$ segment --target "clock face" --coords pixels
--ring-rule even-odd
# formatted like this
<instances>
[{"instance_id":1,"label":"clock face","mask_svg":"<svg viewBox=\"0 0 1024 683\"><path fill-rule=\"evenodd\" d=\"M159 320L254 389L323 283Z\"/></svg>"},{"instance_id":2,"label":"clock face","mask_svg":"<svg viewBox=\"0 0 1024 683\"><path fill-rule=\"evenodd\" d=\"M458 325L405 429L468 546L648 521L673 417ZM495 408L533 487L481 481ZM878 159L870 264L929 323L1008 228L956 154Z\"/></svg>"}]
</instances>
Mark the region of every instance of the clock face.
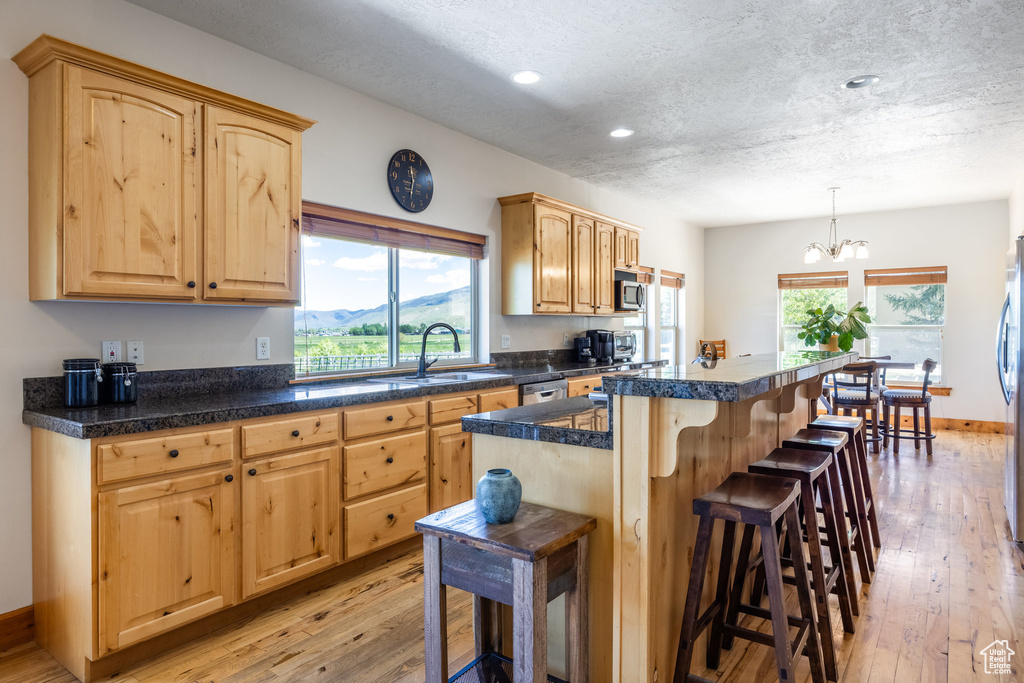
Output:
<instances>
[{"instance_id":1,"label":"clock face","mask_svg":"<svg viewBox=\"0 0 1024 683\"><path fill-rule=\"evenodd\" d=\"M420 212L428 206L432 198L434 187L431 171L423 158L417 153L408 149L403 149L393 155L388 165L387 178L391 193L400 206L411 212Z\"/></svg>"}]
</instances>

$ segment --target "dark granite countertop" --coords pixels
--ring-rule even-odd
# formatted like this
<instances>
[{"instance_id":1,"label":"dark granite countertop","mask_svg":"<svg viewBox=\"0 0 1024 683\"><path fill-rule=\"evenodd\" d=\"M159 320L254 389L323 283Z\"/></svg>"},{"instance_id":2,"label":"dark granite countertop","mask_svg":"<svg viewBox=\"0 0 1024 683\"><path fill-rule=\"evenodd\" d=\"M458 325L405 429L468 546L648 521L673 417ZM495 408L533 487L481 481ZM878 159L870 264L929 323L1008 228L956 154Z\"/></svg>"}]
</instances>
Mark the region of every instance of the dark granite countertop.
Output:
<instances>
[{"instance_id":1,"label":"dark granite countertop","mask_svg":"<svg viewBox=\"0 0 1024 683\"><path fill-rule=\"evenodd\" d=\"M582 396L462 417L462 428L466 432L603 449L612 450L611 412L606 401L597 401Z\"/></svg>"},{"instance_id":2,"label":"dark granite countertop","mask_svg":"<svg viewBox=\"0 0 1024 683\"><path fill-rule=\"evenodd\" d=\"M224 368L140 373L151 378L141 377L139 399L135 404L104 405L83 409L70 409L60 406L60 377L26 379L23 423L77 438L87 439L217 423L305 411L329 409L355 405L474 390L484 390L560 378L651 367L664 362L629 363L595 366L584 363L556 362L541 365L495 368L493 378L421 386L407 383L374 383L350 380L281 386L281 374L289 366L263 366L265 376L256 381L236 379L241 369ZM161 390L147 394L145 387L158 383ZM450 367L438 372L453 372Z\"/></svg>"},{"instance_id":3,"label":"dark granite countertop","mask_svg":"<svg viewBox=\"0 0 1024 683\"><path fill-rule=\"evenodd\" d=\"M755 397L777 388L814 377L822 373L836 370L858 358L855 353L806 351L760 354L689 365L660 367L644 370L632 376L611 376L603 380L603 389L610 394L735 402Z\"/></svg>"}]
</instances>

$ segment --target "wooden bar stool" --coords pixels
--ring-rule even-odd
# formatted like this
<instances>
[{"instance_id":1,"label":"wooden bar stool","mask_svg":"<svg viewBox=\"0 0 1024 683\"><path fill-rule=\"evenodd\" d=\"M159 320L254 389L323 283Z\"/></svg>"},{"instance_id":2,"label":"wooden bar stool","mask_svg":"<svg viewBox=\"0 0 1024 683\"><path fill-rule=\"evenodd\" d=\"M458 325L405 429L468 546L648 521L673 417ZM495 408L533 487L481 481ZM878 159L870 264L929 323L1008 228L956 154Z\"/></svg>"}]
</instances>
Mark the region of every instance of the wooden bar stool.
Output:
<instances>
[{"instance_id":1,"label":"wooden bar stool","mask_svg":"<svg viewBox=\"0 0 1024 683\"><path fill-rule=\"evenodd\" d=\"M742 638L774 647L780 682L794 681L794 658L805 652L809 658L813 683L824 683L825 676L815 610L812 604L809 579L799 530L798 503L801 483L795 479L739 472L731 474L720 486L693 501L693 512L700 517L683 616L674 677L675 683L704 680L689 673L694 641L707 627L711 627L707 644L707 664L710 669L718 666L724 635ZM737 522L744 525L744 539L757 527L761 534L761 554L765 568L770 610L747 606L742 612L772 620L772 635L725 623L725 614L729 605L729 583ZM725 524L715 599L707 610L698 617L715 519L722 519ZM784 602L782 568L778 550L780 540L775 527L782 518L792 559L801 615L793 618L787 614ZM795 639L790 643L788 629L790 625L798 627ZM740 563L747 563L749 559L740 556Z\"/></svg>"},{"instance_id":2,"label":"wooden bar stool","mask_svg":"<svg viewBox=\"0 0 1024 683\"><path fill-rule=\"evenodd\" d=\"M937 363L930 358L925 360L922 367L925 373L922 390L896 390L890 389L882 393L884 430L883 435L883 447L887 446L889 437L893 437L893 453L898 454L901 434L909 433L913 435L916 450L920 448L921 440L925 441L927 455L932 455L932 440L936 437L931 428L931 416L930 412L931 394L927 391L930 384L930 373L937 367ZM900 408L912 408L914 430L906 430L901 427ZM919 411L923 410L925 429L921 432ZM889 423L890 408L893 410L893 420L891 428Z\"/></svg>"},{"instance_id":3,"label":"wooden bar stool","mask_svg":"<svg viewBox=\"0 0 1024 683\"><path fill-rule=\"evenodd\" d=\"M848 520L848 534L841 534L840 540L843 547L844 570L852 577L851 549L857 556L863 583L870 583L874 570L873 551L869 553L864 535L866 531L861 526L857 498L853 481L858 470L850 466L847 456L847 447L848 439L845 432L835 431L801 429L792 437L783 441L782 447L826 451L832 454L838 465L841 485L846 506L844 513L837 510L836 518L838 527L843 531Z\"/></svg>"},{"instance_id":4,"label":"wooden bar stool","mask_svg":"<svg viewBox=\"0 0 1024 683\"><path fill-rule=\"evenodd\" d=\"M808 424L809 429L820 429L845 432L853 448L851 461L855 463L859 470L859 481L861 485L861 490L856 492L859 498L863 499L863 507L867 520L861 519L861 524L869 528L874 548L881 548L881 542L876 508L867 461L867 451L865 433L866 429L863 418L848 416L826 415L817 417L813 422Z\"/></svg>"},{"instance_id":5,"label":"wooden bar stool","mask_svg":"<svg viewBox=\"0 0 1024 683\"><path fill-rule=\"evenodd\" d=\"M797 479L801 484L800 504L803 512L802 518L808 546L812 584L818 611L818 624L826 676L831 681L838 681L836 650L833 640L832 621L827 598L832 591L838 595L841 615L845 633L855 633L852 605L856 600L843 570L833 499L839 501L840 484L833 457L828 452L777 448L766 458L748 466L748 472ZM729 602L725 623L735 626L740 606L740 598L745 577L749 570L745 564L753 539L753 526L747 526L742 538L733 589ZM825 565L815 502L817 495L821 498L826 539L832 566ZM796 584L795 577L784 576L784 582ZM731 648L731 638L726 637L722 647Z\"/></svg>"},{"instance_id":6,"label":"wooden bar stool","mask_svg":"<svg viewBox=\"0 0 1024 683\"><path fill-rule=\"evenodd\" d=\"M587 552L587 534L597 527L595 518L523 502L514 520L507 524L487 524L474 499L422 518L414 526L424 537L424 568L426 683L448 683L446 585L473 593L478 611L474 618L478 658L454 677L465 681L464 674L480 671L475 680L508 680L490 673L508 661L488 648L489 643L501 640L501 634L489 632L496 602L513 608L513 683L546 683L557 680L547 675L547 602L566 592L566 655L570 683L584 683L589 679Z\"/></svg>"}]
</instances>

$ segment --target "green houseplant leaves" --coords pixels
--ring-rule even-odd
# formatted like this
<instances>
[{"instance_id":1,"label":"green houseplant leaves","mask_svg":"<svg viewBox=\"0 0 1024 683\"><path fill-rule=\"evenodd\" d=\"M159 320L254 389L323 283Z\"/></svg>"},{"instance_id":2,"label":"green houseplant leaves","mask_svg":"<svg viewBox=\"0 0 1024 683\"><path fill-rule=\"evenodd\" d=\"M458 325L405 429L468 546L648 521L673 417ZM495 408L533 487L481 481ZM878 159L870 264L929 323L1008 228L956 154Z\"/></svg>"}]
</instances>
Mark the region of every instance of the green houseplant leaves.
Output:
<instances>
[{"instance_id":1,"label":"green houseplant leaves","mask_svg":"<svg viewBox=\"0 0 1024 683\"><path fill-rule=\"evenodd\" d=\"M849 352L855 339L866 339L868 335L865 325L871 322L867 307L859 301L845 313L831 305L824 309L820 308L810 309L806 312L810 318L802 325L802 329L797 336L809 347L818 344L828 344L833 335L838 335L838 347L845 352Z\"/></svg>"}]
</instances>

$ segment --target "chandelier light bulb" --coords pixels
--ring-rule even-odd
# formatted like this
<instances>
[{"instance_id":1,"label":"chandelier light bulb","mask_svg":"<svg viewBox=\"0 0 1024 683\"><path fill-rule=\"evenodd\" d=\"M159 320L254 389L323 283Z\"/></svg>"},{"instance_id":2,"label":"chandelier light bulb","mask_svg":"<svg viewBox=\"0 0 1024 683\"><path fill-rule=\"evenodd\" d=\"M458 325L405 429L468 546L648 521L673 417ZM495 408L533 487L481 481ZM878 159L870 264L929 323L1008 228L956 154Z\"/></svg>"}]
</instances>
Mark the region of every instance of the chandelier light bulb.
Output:
<instances>
[{"instance_id":1,"label":"chandelier light bulb","mask_svg":"<svg viewBox=\"0 0 1024 683\"><path fill-rule=\"evenodd\" d=\"M866 243L863 242L857 247L855 257L857 259L865 259L869 257L868 249Z\"/></svg>"}]
</instances>

